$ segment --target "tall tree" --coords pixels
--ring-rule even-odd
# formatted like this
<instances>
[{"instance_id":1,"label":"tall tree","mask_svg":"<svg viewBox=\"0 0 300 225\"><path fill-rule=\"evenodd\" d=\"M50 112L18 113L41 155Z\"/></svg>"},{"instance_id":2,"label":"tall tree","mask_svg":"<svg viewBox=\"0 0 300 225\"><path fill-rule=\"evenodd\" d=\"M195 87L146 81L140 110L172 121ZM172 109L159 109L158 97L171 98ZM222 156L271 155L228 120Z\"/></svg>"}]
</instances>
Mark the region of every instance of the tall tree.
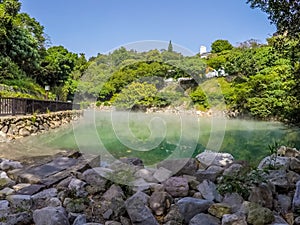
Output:
<instances>
[{"instance_id":1,"label":"tall tree","mask_svg":"<svg viewBox=\"0 0 300 225\"><path fill-rule=\"evenodd\" d=\"M270 21L275 24L279 33L283 34L286 32L291 36L295 36L300 34L300 7L299 0L247 0L247 3L253 8L259 8L263 11L267 13L269 16Z\"/></svg>"},{"instance_id":2,"label":"tall tree","mask_svg":"<svg viewBox=\"0 0 300 225\"><path fill-rule=\"evenodd\" d=\"M231 50L233 47L228 40L217 40L213 42L211 46L211 52L213 53L217 53L227 50Z\"/></svg>"},{"instance_id":3,"label":"tall tree","mask_svg":"<svg viewBox=\"0 0 300 225\"><path fill-rule=\"evenodd\" d=\"M169 42L168 48L168 52L173 52L173 46L171 40Z\"/></svg>"}]
</instances>

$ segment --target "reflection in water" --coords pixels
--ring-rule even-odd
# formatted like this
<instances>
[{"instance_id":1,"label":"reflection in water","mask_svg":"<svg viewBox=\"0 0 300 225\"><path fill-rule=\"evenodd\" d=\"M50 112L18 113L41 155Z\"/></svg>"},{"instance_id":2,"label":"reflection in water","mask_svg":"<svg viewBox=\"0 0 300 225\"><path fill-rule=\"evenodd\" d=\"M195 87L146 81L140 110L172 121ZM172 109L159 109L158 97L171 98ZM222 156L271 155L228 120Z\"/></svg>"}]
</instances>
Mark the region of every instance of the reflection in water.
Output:
<instances>
[{"instance_id":1,"label":"reflection in water","mask_svg":"<svg viewBox=\"0 0 300 225\"><path fill-rule=\"evenodd\" d=\"M82 121L71 126L66 127L51 131L40 135L18 140L13 143L5 144L0 145L1 150L0 157L11 156L8 158L15 158L32 155L47 155L56 153L62 149L70 150L75 149L84 152L99 154L103 157L119 158L124 157L140 157L147 166L167 158L172 158L189 157L194 156L206 149L231 153L237 159L246 160L256 164L263 157L268 154L268 145L273 145L275 141L283 145L300 148L300 130L297 128L288 128L280 123L272 122L262 122L247 120L227 120L220 118L200 118L184 115L151 114L131 113L117 113L99 112L95 114L86 114Z\"/></svg>"}]
</instances>

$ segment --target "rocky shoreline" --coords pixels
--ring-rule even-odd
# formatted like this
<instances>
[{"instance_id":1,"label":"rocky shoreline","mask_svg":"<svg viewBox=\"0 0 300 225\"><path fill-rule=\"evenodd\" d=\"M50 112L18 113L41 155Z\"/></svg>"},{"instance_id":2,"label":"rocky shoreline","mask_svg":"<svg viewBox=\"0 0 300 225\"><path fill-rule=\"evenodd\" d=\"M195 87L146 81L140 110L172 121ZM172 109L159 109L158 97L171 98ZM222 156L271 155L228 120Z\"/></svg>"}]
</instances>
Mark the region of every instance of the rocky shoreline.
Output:
<instances>
[{"instance_id":1,"label":"rocky shoreline","mask_svg":"<svg viewBox=\"0 0 300 225\"><path fill-rule=\"evenodd\" d=\"M230 154L205 151L193 159L186 159L162 161L156 168L147 168L139 158L124 158L104 167L100 167L101 163L100 157L73 152L61 153L50 158L38 159L33 159L21 162L4 159L0 159L0 224L47 225L131 225L155 225L159 224L170 225L188 224L193 225L245 225L249 224L258 225L269 224L274 225L293 224L300 225L300 160L296 157L273 155L265 158L257 169L249 169L246 162L236 161ZM183 167L179 171L175 169L181 162L185 162Z\"/></svg>"}]
</instances>

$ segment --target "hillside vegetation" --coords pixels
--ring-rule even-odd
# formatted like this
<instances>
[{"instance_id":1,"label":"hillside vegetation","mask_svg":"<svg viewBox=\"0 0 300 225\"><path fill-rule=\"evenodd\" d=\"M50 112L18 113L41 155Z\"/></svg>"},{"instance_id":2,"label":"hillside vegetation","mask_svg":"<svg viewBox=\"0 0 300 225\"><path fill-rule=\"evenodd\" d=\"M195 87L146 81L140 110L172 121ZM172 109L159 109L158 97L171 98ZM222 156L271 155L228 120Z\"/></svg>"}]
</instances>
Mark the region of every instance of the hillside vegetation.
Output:
<instances>
[{"instance_id":1,"label":"hillside vegetation","mask_svg":"<svg viewBox=\"0 0 300 225\"><path fill-rule=\"evenodd\" d=\"M246 41L234 47L226 40L215 40L211 46L212 52L206 57L198 55L188 57L174 51L171 41L164 51L155 49L145 52L138 52L122 47L108 54L100 54L87 60L84 54L72 53L62 46L48 46L49 41L44 33L44 27L27 13L20 13L21 4L16 0L2 0L0 6L0 96L10 96L42 99L45 95L44 86L50 85L49 99L62 100L76 100L84 105L95 101L99 105L112 105L119 109L126 110L144 110L150 107L173 107L196 108L200 110L206 110L210 109L236 111L243 115L248 115L261 119L276 119L296 123L300 122L299 89L299 66L300 52L297 25L290 27L285 31L280 28L279 33L267 39L267 44L262 44L255 40ZM226 71L222 76L208 79L206 75L213 70ZM259 7L258 4L251 7Z\"/></svg>"}]
</instances>

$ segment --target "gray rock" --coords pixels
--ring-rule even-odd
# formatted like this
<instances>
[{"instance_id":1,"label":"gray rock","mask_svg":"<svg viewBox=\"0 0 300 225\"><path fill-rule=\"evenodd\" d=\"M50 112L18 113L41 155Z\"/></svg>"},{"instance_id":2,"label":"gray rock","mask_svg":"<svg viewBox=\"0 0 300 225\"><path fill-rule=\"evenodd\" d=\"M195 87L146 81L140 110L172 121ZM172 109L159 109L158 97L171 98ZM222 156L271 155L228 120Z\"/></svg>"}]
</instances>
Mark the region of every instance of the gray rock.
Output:
<instances>
[{"instance_id":1,"label":"gray rock","mask_svg":"<svg viewBox=\"0 0 300 225\"><path fill-rule=\"evenodd\" d=\"M0 200L0 218L6 217L9 211L9 202L6 200Z\"/></svg>"},{"instance_id":2,"label":"gray rock","mask_svg":"<svg viewBox=\"0 0 300 225\"><path fill-rule=\"evenodd\" d=\"M7 187L1 190L0 191L0 198L3 197L14 194L15 191L12 189Z\"/></svg>"},{"instance_id":3,"label":"gray rock","mask_svg":"<svg viewBox=\"0 0 300 225\"><path fill-rule=\"evenodd\" d=\"M165 214L170 207L172 202L172 197L166 192L153 192L149 200L149 203L150 207L157 216L161 216L161 215Z\"/></svg>"},{"instance_id":4,"label":"gray rock","mask_svg":"<svg viewBox=\"0 0 300 225\"><path fill-rule=\"evenodd\" d=\"M73 225L81 225L86 224L87 220L86 222L86 216L82 214L80 215L78 215L75 220L74 219Z\"/></svg>"},{"instance_id":5,"label":"gray rock","mask_svg":"<svg viewBox=\"0 0 300 225\"><path fill-rule=\"evenodd\" d=\"M13 208L17 208L23 210L28 210L30 209L32 205L32 201L31 196L27 195L11 195L7 197L7 199L10 203L10 204Z\"/></svg>"},{"instance_id":6,"label":"gray rock","mask_svg":"<svg viewBox=\"0 0 300 225\"><path fill-rule=\"evenodd\" d=\"M191 175L193 176L196 172L198 168L198 164L199 164L197 160L193 158L185 158L187 159L182 158L184 159L180 159L164 160L157 164L157 168L164 168L170 171L177 176L186 175Z\"/></svg>"},{"instance_id":7,"label":"gray rock","mask_svg":"<svg viewBox=\"0 0 300 225\"><path fill-rule=\"evenodd\" d=\"M108 201L112 201L113 198L119 198L124 199L125 197L125 195L123 191L120 186L114 184L103 194L102 199Z\"/></svg>"},{"instance_id":8,"label":"gray rock","mask_svg":"<svg viewBox=\"0 0 300 225\"><path fill-rule=\"evenodd\" d=\"M232 155L228 153L221 153L210 151L206 151L196 156L196 158L204 168L206 168L212 165L224 167L229 165L230 164L234 161L234 159Z\"/></svg>"},{"instance_id":9,"label":"gray rock","mask_svg":"<svg viewBox=\"0 0 300 225\"><path fill-rule=\"evenodd\" d=\"M196 215L203 212L207 212L208 208L214 203L211 201L187 197L180 199L177 203L179 210L179 211L184 218L184 221L187 223Z\"/></svg>"},{"instance_id":10,"label":"gray rock","mask_svg":"<svg viewBox=\"0 0 300 225\"><path fill-rule=\"evenodd\" d=\"M283 215L284 215L290 211L292 207L292 200L290 196L279 194L277 197L277 203L276 207L275 207L278 212L279 212Z\"/></svg>"},{"instance_id":11,"label":"gray rock","mask_svg":"<svg viewBox=\"0 0 300 225\"><path fill-rule=\"evenodd\" d=\"M203 182L204 180L208 180L214 182L216 181L217 177L219 177L222 173L224 169L222 167L218 166L211 166L206 169L199 169L196 173L195 175L197 179L199 182Z\"/></svg>"},{"instance_id":12,"label":"gray rock","mask_svg":"<svg viewBox=\"0 0 300 225\"><path fill-rule=\"evenodd\" d=\"M157 183L158 181L154 178L153 173L154 175L154 171L151 171L147 169L141 169L139 170L133 175L137 178L143 178L146 182Z\"/></svg>"},{"instance_id":13,"label":"gray rock","mask_svg":"<svg viewBox=\"0 0 300 225\"><path fill-rule=\"evenodd\" d=\"M92 186L95 186L99 189L97 190L103 191L105 190L106 182L107 184L107 179L104 178L103 175L107 175L107 173L112 172L112 171L105 168L94 168L92 169L87 170L81 175L83 175L83 179L84 179L86 183Z\"/></svg>"},{"instance_id":14,"label":"gray rock","mask_svg":"<svg viewBox=\"0 0 300 225\"><path fill-rule=\"evenodd\" d=\"M23 137L25 137L30 136L31 132L27 129L25 128L21 128L19 131L19 135Z\"/></svg>"},{"instance_id":15,"label":"gray rock","mask_svg":"<svg viewBox=\"0 0 300 225\"><path fill-rule=\"evenodd\" d=\"M20 162L10 160L4 159L0 164L0 168L1 170L6 171L10 170L19 169L23 167Z\"/></svg>"},{"instance_id":16,"label":"gray rock","mask_svg":"<svg viewBox=\"0 0 300 225\"><path fill-rule=\"evenodd\" d=\"M295 189L296 185L296 184L300 179L300 175L297 173L293 171L288 171L287 174L287 179L291 189Z\"/></svg>"},{"instance_id":17,"label":"gray rock","mask_svg":"<svg viewBox=\"0 0 300 225\"><path fill-rule=\"evenodd\" d=\"M238 212L240 209L244 200L243 199L238 193L227 193L227 195L226 193L222 202L223 203L227 204L231 206L231 209L232 213Z\"/></svg>"},{"instance_id":18,"label":"gray rock","mask_svg":"<svg viewBox=\"0 0 300 225\"><path fill-rule=\"evenodd\" d=\"M291 158L290 165L290 169L295 172L300 173L300 160L296 158L292 157L294 158Z\"/></svg>"},{"instance_id":19,"label":"gray rock","mask_svg":"<svg viewBox=\"0 0 300 225\"><path fill-rule=\"evenodd\" d=\"M164 186L166 191L173 197L183 197L188 196L189 189L189 185L187 180L186 178L178 177L172 177L170 178L164 182Z\"/></svg>"},{"instance_id":20,"label":"gray rock","mask_svg":"<svg viewBox=\"0 0 300 225\"><path fill-rule=\"evenodd\" d=\"M220 224L220 220L208 214L200 213L195 216L190 220L189 225L218 225Z\"/></svg>"},{"instance_id":21,"label":"gray rock","mask_svg":"<svg viewBox=\"0 0 300 225\"><path fill-rule=\"evenodd\" d=\"M222 225L247 225L246 218L245 216L237 214L227 214L222 217Z\"/></svg>"},{"instance_id":22,"label":"gray rock","mask_svg":"<svg viewBox=\"0 0 300 225\"><path fill-rule=\"evenodd\" d=\"M105 222L105 225L123 225L119 222L115 221L109 221Z\"/></svg>"},{"instance_id":23,"label":"gray rock","mask_svg":"<svg viewBox=\"0 0 300 225\"><path fill-rule=\"evenodd\" d=\"M11 214L6 217L6 225L10 225L25 224L31 224L32 222L32 215L27 212L19 212L21 213Z\"/></svg>"},{"instance_id":24,"label":"gray rock","mask_svg":"<svg viewBox=\"0 0 300 225\"><path fill-rule=\"evenodd\" d=\"M275 216L275 219L273 223L269 225L288 225L290 224L286 222L283 218L279 216Z\"/></svg>"},{"instance_id":25,"label":"gray rock","mask_svg":"<svg viewBox=\"0 0 300 225\"><path fill-rule=\"evenodd\" d=\"M173 204L170 209L166 216L164 217L163 222L167 223L168 222L170 221L172 225L173 224L181 224L179 225L183 224L183 221L184 219L179 210L179 209L178 205Z\"/></svg>"},{"instance_id":26,"label":"gray rock","mask_svg":"<svg viewBox=\"0 0 300 225\"><path fill-rule=\"evenodd\" d=\"M45 208L39 209L34 211L33 214L33 218L35 225L70 225L67 216L67 214L64 208L60 207L47 207Z\"/></svg>"},{"instance_id":27,"label":"gray rock","mask_svg":"<svg viewBox=\"0 0 300 225\"><path fill-rule=\"evenodd\" d=\"M284 189L289 189L290 187L290 183L289 183L287 178L287 174L285 170L270 170L266 176L267 180L277 188Z\"/></svg>"},{"instance_id":28,"label":"gray rock","mask_svg":"<svg viewBox=\"0 0 300 225\"><path fill-rule=\"evenodd\" d=\"M11 186L15 185L15 181L14 181L9 178L0 178L0 189L2 189L8 187L13 187Z\"/></svg>"},{"instance_id":29,"label":"gray rock","mask_svg":"<svg viewBox=\"0 0 300 225\"><path fill-rule=\"evenodd\" d=\"M133 224L146 225L158 225L158 223L148 207L147 204L145 204L143 197L139 197L141 196L136 194L126 200L125 204L127 212Z\"/></svg>"},{"instance_id":30,"label":"gray rock","mask_svg":"<svg viewBox=\"0 0 300 225\"><path fill-rule=\"evenodd\" d=\"M213 182L205 180L200 184L197 186L199 192L200 192L204 199L211 201L214 201L221 202L221 197L219 193L218 194L216 186Z\"/></svg>"},{"instance_id":31,"label":"gray rock","mask_svg":"<svg viewBox=\"0 0 300 225\"><path fill-rule=\"evenodd\" d=\"M52 207L61 207L62 205L62 203L58 198L54 197L55 198L50 198L47 202L47 206Z\"/></svg>"},{"instance_id":32,"label":"gray rock","mask_svg":"<svg viewBox=\"0 0 300 225\"><path fill-rule=\"evenodd\" d=\"M300 213L300 181L298 181L296 185L295 195L294 193L294 195L292 204L293 208L293 212L298 213Z\"/></svg>"},{"instance_id":33,"label":"gray rock","mask_svg":"<svg viewBox=\"0 0 300 225\"><path fill-rule=\"evenodd\" d=\"M253 187L250 193L250 195L248 199L251 203L252 202L256 203L264 207L269 208L273 208L273 193L271 185L268 185L263 183L258 186Z\"/></svg>"},{"instance_id":34,"label":"gray rock","mask_svg":"<svg viewBox=\"0 0 300 225\"><path fill-rule=\"evenodd\" d=\"M233 164L231 165L227 168L224 170L223 175L229 176L227 175L229 175L233 176L238 175L243 167L241 164Z\"/></svg>"},{"instance_id":35,"label":"gray rock","mask_svg":"<svg viewBox=\"0 0 300 225\"><path fill-rule=\"evenodd\" d=\"M277 156L276 157L272 156L268 156L261 160L261 161L258 166L258 169L271 168L269 167L278 169L282 168L283 169L288 169L290 164L290 161L291 159L287 157L283 157Z\"/></svg>"},{"instance_id":36,"label":"gray rock","mask_svg":"<svg viewBox=\"0 0 300 225\"><path fill-rule=\"evenodd\" d=\"M87 194L86 190L85 192L85 187L86 183L78 179L74 178L70 181L70 182L68 186L69 190L74 191L76 196L79 197L85 197Z\"/></svg>"}]
</instances>

